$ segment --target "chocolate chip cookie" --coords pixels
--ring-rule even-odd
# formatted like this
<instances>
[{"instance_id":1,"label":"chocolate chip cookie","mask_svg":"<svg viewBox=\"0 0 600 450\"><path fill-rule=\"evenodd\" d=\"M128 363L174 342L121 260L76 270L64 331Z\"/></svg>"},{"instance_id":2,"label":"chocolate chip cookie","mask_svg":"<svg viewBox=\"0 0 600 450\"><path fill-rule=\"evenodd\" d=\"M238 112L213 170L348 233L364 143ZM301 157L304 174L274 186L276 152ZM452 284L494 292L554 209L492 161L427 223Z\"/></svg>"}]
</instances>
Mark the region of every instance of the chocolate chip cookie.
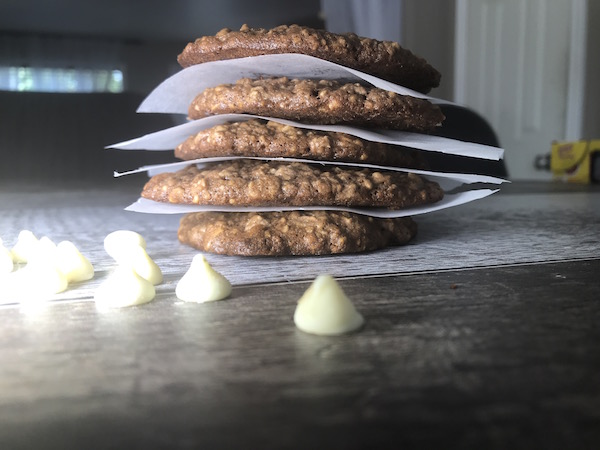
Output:
<instances>
[{"instance_id":1,"label":"chocolate chip cookie","mask_svg":"<svg viewBox=\"0 0 600 450\"><path fill-rule=\"evenodd\" d=\"M279 212L224 213L212 212L193 213L183 216L177 235L180 241L201 251L230 255L255 256L320 255L368 251L406 243L416 235L417 224L410 218L380 219L339 211L289 211Z\"/></svg>"},{"instance_id":2,"label":"chocolate chip cookie","mask_svg":"<svg viewBox=\"0 0 600 450\"><path fill-rule=\"evenodd\" d=\"M225 28L220 31L214 36L204 36L188 44L178 58L180 65L184 67L211 61L269 54L294 53L305 54L359 70L424 93L439 85L441 76L439 72L420 57L403 48L396 42L377 40L358 36L353 33L338 34L296 25L287 26L283 25L269 30L249 27L245 24L238 32Z\"/></svg>"},{"instance_id":3,"label":"chocolate chip cookie","mask_svg":"<svg viewBox=\"0 0 600 450\"><path fill-rule=\"evenodd\" d=\"M325 132L294 127L276 122L253 119L248 121L227 123L204 130L190 137L175 148L175 156L184 160L212 157L237 156L276 158L280 157L361 163L423 169L427 167L425 160L418 151L402 147L367 141L348 134L336 132Z\"/></svg>"},{"instance_id":4,"label":"chocolate chip cookie","mask_svg":"<svg viewBox=\"0 0 600 450\"><path fill-rule=\"evenodd\" d=\"M281 161L269 161L238 159L208 164L202 168L191 166L177 172L156 174L147 182L142 192L142 197L155 201L172 203L223 206L328 206L351 207L381 207L395 209L436 202L443 198L443 191L438 184L413 173L393 171L380 171L371 169Z\"/></svg>"}]
</instances>

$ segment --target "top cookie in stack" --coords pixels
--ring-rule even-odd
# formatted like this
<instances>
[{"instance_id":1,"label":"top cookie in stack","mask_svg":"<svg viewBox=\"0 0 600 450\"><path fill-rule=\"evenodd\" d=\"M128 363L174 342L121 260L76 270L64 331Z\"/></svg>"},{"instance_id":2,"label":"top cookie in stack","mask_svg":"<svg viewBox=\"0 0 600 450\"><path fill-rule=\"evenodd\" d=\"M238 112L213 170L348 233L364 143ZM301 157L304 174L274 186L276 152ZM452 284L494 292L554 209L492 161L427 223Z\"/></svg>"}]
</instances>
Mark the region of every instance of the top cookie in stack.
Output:
<instances>
[{"instance_id":1,"label":"top cookie in stack","mask_svg":"<svg viewBox=\"0 0 600 450\"><path fill-rule=\"evenodd\" d=\"M309 55L361 71L420 92L426 93L440 84L441 74L423 59L415 55L395 42L377 40L358 36L352 33L338 34L296 25L284 25L268 30L251 28L244 24L239 31L223 29L214 36L204 36L187 45L178 57L178 61L182 67L213 61L270 54L297 53Z\"/></svg>"},{"instance_id":2,"label":"top cookie in stack","mask_svg":"<svg viewBox=\"0 0 600 450\"><path fill-rule=\"evenodd\" d=\"M230 213L194 213L183 217L178 235L182 242L204 251L241 255L312 255L364 251L407 242L416 234L416 226L410 218L382 219L340 211L309 211L306 207L347 207L400 209L440 201L444 194L438 184L413 173L360 167L279 160L233 159L153 176L143 189L142 196L156 201L213 206L298 207L293 211ZM211 87L198 94L190 105L188 114L191 120L217 114L250 114L297 121L307 124L336 124L426 132L440 125L444 118L438 107L423 99L399 94L363 84L333 80L271 78L243 78L234 83ZM439 83L439 73L424 61L395 43L362 38L352 34L337 34L296 26L282 26L270 30L243 28L238 33L226 29L213 36L203 37L188 45L178 59L183 66L218 60L277 53L303 53L358 69L420 91L426 92ZM256 120L230 123L199 132L177 147L176 156L186 160L211 156L236 157L292 158L377 164L421 169L424 163L415 151L366 141L345 134L297 128L271 121Z\"/></svg>"}]
</instances>

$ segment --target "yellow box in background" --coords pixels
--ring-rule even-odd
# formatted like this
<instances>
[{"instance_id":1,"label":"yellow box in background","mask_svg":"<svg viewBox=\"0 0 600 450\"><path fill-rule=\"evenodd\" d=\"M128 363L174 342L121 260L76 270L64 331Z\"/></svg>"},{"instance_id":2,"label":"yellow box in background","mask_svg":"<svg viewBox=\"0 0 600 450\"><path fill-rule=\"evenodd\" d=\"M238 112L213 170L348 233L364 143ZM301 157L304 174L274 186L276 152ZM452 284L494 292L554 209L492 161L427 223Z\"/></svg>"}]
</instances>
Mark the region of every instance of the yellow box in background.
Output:
<instances>
[{"instance_id":1,"label":"yellow box in background","mask_svg":"<svg viewBox=\"0 0 600 450\"><path fill-rule=\"evenodd\" d=\"M582 140L571 142L554 142L551 149L550 168L555 178L570 182L587 184L592 183L596 183L600 181L600 140Z\"/></svg>"}]
</instances>

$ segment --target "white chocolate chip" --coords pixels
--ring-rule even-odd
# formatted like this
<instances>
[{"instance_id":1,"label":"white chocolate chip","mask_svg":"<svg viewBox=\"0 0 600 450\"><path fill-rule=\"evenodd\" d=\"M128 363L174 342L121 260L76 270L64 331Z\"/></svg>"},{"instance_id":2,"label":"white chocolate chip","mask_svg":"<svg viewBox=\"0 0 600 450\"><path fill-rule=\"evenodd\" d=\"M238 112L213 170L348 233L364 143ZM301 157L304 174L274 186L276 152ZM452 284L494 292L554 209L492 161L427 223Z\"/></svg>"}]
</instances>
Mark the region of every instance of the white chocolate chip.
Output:
<instances>
[{"instance_id":1,"label":"white chocolate chip","mask_svg":"<svg viewBox=\"0 0 600 450\"><path fill-rule=\"evenodd\" d=\"M27 264L20 272L19 283L24 284L21 288L28 298L34 300L39 297L60 293L67 289L68 281L65 275L60 272L56 264L56 253L57 245L49 238L45 236L40 239L35 241L31 241L31 246L27 254Z\"/></svg>"},{"instance_id":2,"label":"white chocolate chip","mask_svg":"<svg viewBox=\"0 0 600 450\"><path fill-rule=\"evenodd\" d=\"M99 307L105 307L114 308L132 306L147 303L154 299L155 295L155 289L153 284L140 276L128 265L117 266L117 268L97 289L94 296L94 300Z\"/></svg>"},{"instance_id":3,"label":"white chocolate chip","mask_svg":"<svg viewBox=\"0 0 600 450\"><path fill-rule=\"evenodd\" d=\"M104 247L106 252L119 263L123 257L127 257L132 248L139 247L146 248L146 243L143 237L139 233L128 230L117 230L107 235L104 240Z\"/></svg>"},{"instance_id":4,"label":"white chocolate chip","mask_svg":"<svg viewBox=\"0 0 600 450\"><path fill-rule=\"evenodd\" d=\"M362 315L358 313L353 305L334 278L328 275L319 275L299 300L294 315L294 323L301 330L308 333L320 335L338 335L356 330L362 326L364 322Z\"/></svg>"},{"instance_id":5,"label":"white chocolate chip","mask_svg":"<svg viewBox=\"0 0 600 450\"><path fill-rule=\"evenodd\" d=\"M138 275L147 280L154 285L162 284L163 278L162 271L154 261L149 256L144 248L138 246L136 247L131 247L128 253L121 256L120 264L129 264L135 270Z\"/></svg>"},{"instance_id":6,"label":"white chocolate chip","mask_svg":"<svg viewBox=\"0 0 600 450\"><path fill-rule=\"evenodd\" d=\"M41 257L38 260L36 255L36 259L26 265L26 267L19 271L19 276L18 281L21 285L22 290L26 297L33 299L37 296L43 296L60 293L66 290L68 286L68 282L66 276L58 270L58 269L52 262Z\"/></svg>"},{"instance_id":7,"label":"white chocolate chip","mask_svg":"<svg viewBox=\"0 0 600 450\"><path fill-rule=\"evenodd\" d=\"M23 230L19 233L17 241L11 251L12 255L13 261L17 263L27 263L30 257L36 250L37 246L39 242L37 238L31 231L27 230Z\"/></svg>"},{"instance_id":8,"label":"white chocolate chip","mask_svg":"<svg viewBox=\"0 0 600 450\"><path fill-rule=\"evenodd\" d=\"M221 274L213 269L203 255L199 254L193 258L190 267L178 283L176 287L176 296L183 301L200 303L225 299L231 294L232 288L230 282Z\"/></svg>"},{"instance_id":9,"label":"white chocolate chip","mask_svg":"<svg viewBox=\"0 0 600 450\"><path fill-rule=\"evenodd\" d=\"M90 280L94 275L94 268L88 259L82 255L75 245L70 241L61 241L56 248L56 264L60 272L65 275L69 283Z\"/></svg>"},{"instance_id":10,"label":"white chocolate chip","mask_svg":"<svg viewBox=\"0 0 600 450\"><path fill-rule=\"evenodd\" d=\"M28 264L42 262L49 264L55 265L56 257L56 251L57 247L55 243L47 236L43 236L33 248L33 250L29 256L28 260Z\"/></svg>"},{"instance_id":11,"label":"white chocolate chip","mask_svg":"<svg viewBox=\"0 0 600 450\"><path fill-rule=\"evenodd\" d=\"M12 272L14 268L14 264L11 251L9 250L0 243L0 275L7 274Z\"/></svg>"}]
</instances>

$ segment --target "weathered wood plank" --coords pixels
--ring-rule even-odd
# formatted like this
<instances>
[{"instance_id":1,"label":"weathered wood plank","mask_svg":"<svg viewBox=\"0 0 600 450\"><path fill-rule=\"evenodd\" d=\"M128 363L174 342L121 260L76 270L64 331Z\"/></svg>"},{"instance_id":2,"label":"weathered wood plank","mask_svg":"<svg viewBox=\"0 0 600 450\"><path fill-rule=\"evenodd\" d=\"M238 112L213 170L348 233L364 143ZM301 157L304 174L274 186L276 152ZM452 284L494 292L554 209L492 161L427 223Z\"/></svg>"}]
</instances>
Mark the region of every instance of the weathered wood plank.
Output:
<instances>
[{"instance_id":1,"label":"weathered wood plank","mask_svg":"<svg viewBox=\"0 0 600 450\"><path fill-rule=\"evenodd\" d=\"M580 190L576 192L523 194L497 194L489 198L453 209L416 217L419 227L418 237L409 245L366 254L325 257L255 258L207 255L210 262L236 285L311 279L324 272L340 277L403 273L600 257L600 191ZM112 186L92 189L88 187L24 192L2 192L0 199L0 235L7 245L12 245L21 229L29 229L39 236L46 235L57 242L64 239L71 239L97 268L96 279L54 297L58 299L91 298L96 287L115 265L103 248L103 239L108 233L117 229L133 229L144 235L148 243L148 251L165 273L165 282L158 290L165 295L172 295L176 283L187 269L195 251L178 243L176 235L179 217L138 214L121 210L137 198L142 179L137 183L117 179Z\"/></svg>"},{"instance_id":2,"label":"weathered wood plank","mask_svg":"<svg viewBox=\"0 0 600 450\"><path fill-rule=\"evenodd\" d=\"M97 311L92 303L55 303L37 311L0 308L0 448L366 448L399 448L404 446L438 448L596 448L600 443L600 327L600 285L597 281L600 260L340 280L342 286L366 318L366 327L358 333L332 338L307 335L296 329L291 319L296 301L309 284L305 282L236 287L231 300L202 305L183 304L164 294L147 306L114 311Z\"/></svg>"}]
</instances>

